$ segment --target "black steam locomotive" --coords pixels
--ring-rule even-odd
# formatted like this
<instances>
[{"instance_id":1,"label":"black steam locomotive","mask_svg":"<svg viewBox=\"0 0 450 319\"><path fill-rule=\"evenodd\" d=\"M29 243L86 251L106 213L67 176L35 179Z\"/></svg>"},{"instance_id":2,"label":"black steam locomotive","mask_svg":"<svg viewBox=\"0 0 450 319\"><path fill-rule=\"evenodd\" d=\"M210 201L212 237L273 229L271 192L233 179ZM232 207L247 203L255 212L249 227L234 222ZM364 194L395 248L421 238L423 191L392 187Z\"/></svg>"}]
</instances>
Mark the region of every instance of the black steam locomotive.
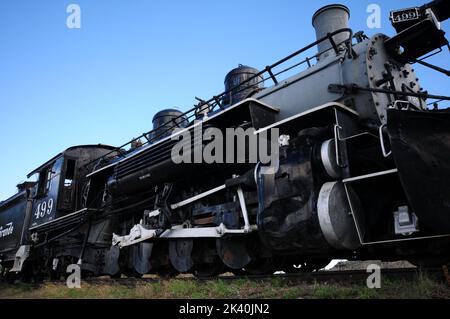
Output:
<instances>
[{"instance_id":1,"label":"black steam locomotive","mask_svg":"<svg viewBox=\"0 0 450 319\"><path fill-rule=\"evenodd\" d=\"M261 71L241 65L225 77L225 92L206 101L199 99L198 105L184 113L172 108L157 113L153 120L153 130L119 147L96 145L70 147L27 175L38 175L37 182L20 183L18 194L0 203L0 260L2 276L19 274L26 278L45 275L62 276L69 264L78 264L84 273L93 275L136 276L151 273L168 276L187 271L199 276L214 276L226 271L251 274L265 274L280 270L287 272L312 271L322 268L333 258L398 260L405 259L417 264L446 264L450 258L450 112L437 106L437 102L450 100L447 96L431 95L420 86L412 64L422 64L448 76L448 71L424 61L425 56L448 44L439 22L449 18L449 1L438 0L423 6L391 12L391 21L397 32L392 38L378 33L369 38L362 32L353 33L348 27L349 9L341 5L329 5L318 10L312 17L317 36L316 41ZM259 155L251 161L250 146L244 146L244 157L236 161L196 161L195 150L204 151L209 145L202 138L211 127L224 133L230 128L252 133L244 138L256 137L278 156L266 163ZM180 141L192 151L182 153L189 161L175 162L173 152ZM225 156L238 150L241 146L237 143ZM318 53L305 57L317 45Z\"/></svg>"}]
</instances>

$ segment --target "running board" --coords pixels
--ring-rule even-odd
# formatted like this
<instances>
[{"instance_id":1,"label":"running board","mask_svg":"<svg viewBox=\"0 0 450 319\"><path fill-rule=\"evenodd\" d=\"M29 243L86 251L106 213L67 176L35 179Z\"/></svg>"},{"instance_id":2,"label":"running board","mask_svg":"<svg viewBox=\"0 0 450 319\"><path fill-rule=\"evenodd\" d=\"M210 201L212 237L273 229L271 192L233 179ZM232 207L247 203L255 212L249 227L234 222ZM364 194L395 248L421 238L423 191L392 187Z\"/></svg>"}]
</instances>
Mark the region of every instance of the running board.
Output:
<instances>
[{"instance_id":1,"label":"running board","mask_svg":"<svg viewBox=\"0 0 450 319\"><path fill-rule=\"evenodd\" d=\"M113 233L112 246L118 246L119 248L123 248L129 246L145 241L155 239L189 238L220 238L227 234L244 235L257 230L257 225L251 225L249 229L228 229L224 224L220 224L220 226L214 227L187 228L183 225L178 225L166 230L156 229L146 229L140 224L138 224L133 227L128 235L122 236Z\"/></svg>"}]
</instances>

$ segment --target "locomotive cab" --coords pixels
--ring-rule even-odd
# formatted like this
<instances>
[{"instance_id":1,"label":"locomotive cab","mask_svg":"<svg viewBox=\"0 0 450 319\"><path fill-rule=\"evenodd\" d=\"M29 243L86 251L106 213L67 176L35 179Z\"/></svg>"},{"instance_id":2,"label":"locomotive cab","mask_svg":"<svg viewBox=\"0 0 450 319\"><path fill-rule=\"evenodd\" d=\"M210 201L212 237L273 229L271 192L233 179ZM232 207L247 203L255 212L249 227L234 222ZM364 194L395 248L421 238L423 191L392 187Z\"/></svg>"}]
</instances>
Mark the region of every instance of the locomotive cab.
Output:
<instances>
[{"instance_id":1,"label":"locomotive cab","mask_svg":"<svg viewBox=\"0 0 450 319\"><path fill-rule=\"evenodd\" d=\"M95 145L91 146L78 146L72 147L59 154L28 174L28 178L37 174L37 183L32 190L33 207L30 225L32 228L62 217L66 215L82 208L82 201L81 196L85 182L86 175L89 171L89 164L93 159L106 154L114 149L113 147L101 145Z\"/></svg>"},{"instance_id":2,"label":"locomotive cab","mask_svg":"<svg viewBox=\"0 0 450 319\"><path fill-rule=\"evenodd\" d=\"M32 192L32 198L34 199L32 220L30 226L35 226L52 220L63 215L73 209L74 204L72 199L74 190L75 180L75 176L76 159L72 159L60 153L59 155L37 169L34 174L38 175L37 183Z\"/></svg>"}]
</instances>

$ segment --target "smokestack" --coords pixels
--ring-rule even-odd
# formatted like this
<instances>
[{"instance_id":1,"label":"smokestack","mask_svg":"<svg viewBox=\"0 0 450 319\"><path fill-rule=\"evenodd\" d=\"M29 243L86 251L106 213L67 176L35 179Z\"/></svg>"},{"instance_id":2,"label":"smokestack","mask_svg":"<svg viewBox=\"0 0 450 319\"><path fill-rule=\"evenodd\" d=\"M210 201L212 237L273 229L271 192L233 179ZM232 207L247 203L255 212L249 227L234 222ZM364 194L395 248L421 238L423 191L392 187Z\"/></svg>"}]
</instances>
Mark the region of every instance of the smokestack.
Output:
<instances>
[{"instance_id":1,"label":"smokestack","mask_svg":"<svg viewBox=\"0 0 450 319\"><path fill-rule=\"evenodd\" d=\"M313 27L315 28L317 40L327 35L327 34L343 28L348 28L348 23L350 15L350 11L346 6L339 4L331 4L318 9L314 14L312 20ZM338 44L348 39L349 35L347 32L343 32L332 37L336 44ZM321 53L331 48L332 46L330 41L324 41L318 44L318 52ZM334 50L330 50L318 56L318 60L322 59L334 54Z\"/></svg>"}]
</instances>

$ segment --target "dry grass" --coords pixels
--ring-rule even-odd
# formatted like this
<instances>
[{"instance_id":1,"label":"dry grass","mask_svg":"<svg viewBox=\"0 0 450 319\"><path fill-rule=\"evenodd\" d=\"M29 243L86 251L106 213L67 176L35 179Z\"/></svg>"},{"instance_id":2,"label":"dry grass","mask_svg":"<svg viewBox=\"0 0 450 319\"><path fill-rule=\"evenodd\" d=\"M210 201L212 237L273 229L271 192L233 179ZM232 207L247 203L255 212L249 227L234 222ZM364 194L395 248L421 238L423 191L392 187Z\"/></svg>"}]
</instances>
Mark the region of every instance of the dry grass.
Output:
<instances>
[{"instance_id":1,"label":"dry grass","mask_svg":"<svg viewBox=\"0 0 450 319\"><path fill-rule=\"evenodd\" d=\"M364 284L358 285L346 285L334 283L297 283L287 282L278 278L262 281L251 281L245 280L225 281L220 279L208 281L186 280L175 279L156 282L138 282L134 285L126 286L116 282L107 281L103 284L95 284L83 282L80 289L68 289L64 282L58 283L45 282L37 286L29 284L17 283L13 285L0 284L0 298L49 298L53 299L68 298L87 298L116 299L131 298L160 299L183 298L202 299L225 298L253 299L266 298L286 298L290 299L305 298L356 298L360 299L375 298L450 298L450 288L443 283L435 282L424 275L416 281L411 282L403 281L383 281L381 289L368 289Z\"/></svg>"}]
</instances>

